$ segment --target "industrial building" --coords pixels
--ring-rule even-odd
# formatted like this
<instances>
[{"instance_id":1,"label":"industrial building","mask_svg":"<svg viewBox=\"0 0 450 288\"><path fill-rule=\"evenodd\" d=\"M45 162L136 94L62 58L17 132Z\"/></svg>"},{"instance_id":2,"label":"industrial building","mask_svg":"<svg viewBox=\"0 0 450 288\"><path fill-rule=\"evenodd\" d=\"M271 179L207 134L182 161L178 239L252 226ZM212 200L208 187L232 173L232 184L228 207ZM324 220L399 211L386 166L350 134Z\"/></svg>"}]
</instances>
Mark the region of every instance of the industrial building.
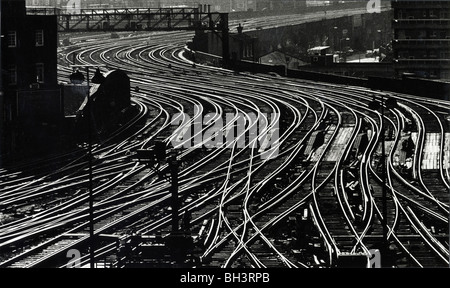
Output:
<instances>
[{"instance_id":1,"label":"industrial building","mask_svg":"<svg viewBox=\"0 0 450 288\"><path fill-rule=\"evenodd\" d=\"M229 53L233 62L242 60L253 61L257 61L257 52L259 49L259 42L257 37L251 36L243 32L243 28L240 24L237 29L237 33L229 33ZM223 55L223 50L222 35L217 33L206 33L202 31L198 31L190 44L190 48L196 51L202 52L215 55Z\"/></svg>"},{"instance_id":2,"label":"industrial building","mask_svg":"<svg viewBox=\"0 0 450 288\"><path fill-rule=\"evenodd\" d=\"M391 3L394 10L393 28L394 32L393 46L394 52L394 65L396 76L400 77L406 73L425 78L436 79L450 80L450 1L410 1L398 0Z\"/></svg>"}]
</instances>

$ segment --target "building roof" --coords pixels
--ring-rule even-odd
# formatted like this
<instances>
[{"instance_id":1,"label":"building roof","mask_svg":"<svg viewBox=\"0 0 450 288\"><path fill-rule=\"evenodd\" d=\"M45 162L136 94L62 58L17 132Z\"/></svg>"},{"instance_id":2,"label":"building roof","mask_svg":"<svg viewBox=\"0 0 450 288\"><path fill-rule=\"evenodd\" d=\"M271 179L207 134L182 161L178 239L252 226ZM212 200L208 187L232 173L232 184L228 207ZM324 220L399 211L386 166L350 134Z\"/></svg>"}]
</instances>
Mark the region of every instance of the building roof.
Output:
<instances>
[{"instance_id":1,"label":"building roof","mask_svg":"<svg viewBox=\"0 0 450 288\"><path fill-rule=\"evenodd\" d=\"M308 49L308 52L319 52L330 48L330 46L318 46Z\"/></svg>"},{"instance_id":2,"label":"building roof","mask_svg":"<svg viewBox=\"0 0 450 288\"><path fill-rule=\"evenodd\" d=\"M261 58L264 57L274 55L281 57L289 56L292 59L298 59L299 61L299 58L288 53L283 52L283 51L278 50L274 50L267 53L263 54L260 56Z\"/></svg>"}]
</instances>

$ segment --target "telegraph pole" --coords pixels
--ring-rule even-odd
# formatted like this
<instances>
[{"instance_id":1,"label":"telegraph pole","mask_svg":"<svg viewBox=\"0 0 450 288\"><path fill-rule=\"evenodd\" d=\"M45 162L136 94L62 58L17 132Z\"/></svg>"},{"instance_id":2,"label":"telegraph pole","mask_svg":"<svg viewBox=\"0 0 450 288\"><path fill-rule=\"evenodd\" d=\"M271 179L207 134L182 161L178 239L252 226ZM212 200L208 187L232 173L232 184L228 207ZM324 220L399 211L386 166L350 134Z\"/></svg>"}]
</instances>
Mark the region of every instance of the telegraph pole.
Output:
<instances>
[{"instance_id":1,"label":"telegraph pole","mask_svg":"<svg viewBox=\"0 0 450 288\"><path fill-rule=\"evenodd\" d=\"M220 14L221 21L222 47L222 51L223 67L225 68L229 68L230 61L229 46L229 41L228 14L224 13Z\"/></svg>"},{"instance_id":2,"label":"telegraph pole","mask_svg":"<svg viewBox=\"0 0 450 288\"><path fill-rule=\"evenodd\" d=\"M383 95L382 93L381 100L381 110L382 122L381 120L382 126L381 131L382 153L382 206L383 212L382 210L383 218L382 224L383 228L383 240L386 248L387 246L388 241L387 220L387 194L386 187L387 183L386 176L386 162L385 139L385 131L384 108L384 100Z\"/></svg>"},{"instance_id":3,"label":"telegraph pole","mask_svg":"<svg viewBox=\"0 0 450 288\"><path fill-rule=\"evenodd\" d=\"M172 213L172 231L173 233L177 233L179 229L179 216L178 189L178 162L175 155L169 159L169 166L171 177L171 187L170 191L171 191Z\"/></svg>"},{"instance_id":4,"label":"telegraph pole","mask_svg":"<svg viewBox=\"0 0 450 288\"><path fill-rule=\"evenodd\" d=\"M87 119L88 123L88 153L89 179L88 183L89 195L88 194L89 202L89 239L90 245L89 254L90 264L90 268L95 268L95 256L94 252L95 248L94 229L94 218L93 195L93 169L92 160L93 156L92 151L92 123L91 123L93 119L92 114L93 114L91 97L90 92L90 67L94 67L105 66L103 65L83 64L81 65L71 65L72 68L85 68L87 76L87 98L86 107L88 115ZM80 83L84 81L82 78L80 79L75 79ZM95 79L92 81L97 84L101 83L96 83ZM77 73L73 73L71 77L75 75ZM98 69L97 72L101 72ZM82 75L79 76L83 77Z\"/></svg>"},{"instance_id":5,"label":"telegraph pole","mask_svg":"<svg viewBox=\"0 0 450 288\"><path fill-rule=\"evenodd\" d=\"M89 220L90 242L91 242L90 249L90 268L95 268L95 264L94 249L95 249L94 232L93 197L93 187L92 180L93 182L92 161L92 107L91 103L92 103L90 95L90 82L89 67L86 67L87 75L88 97L87 103L87 107L89 115L88 120L88 141L89 149L88 147L89 153L88 155L89 159Z\"/></svg>"},{"instance_id":6,"label":"telegraph pole","mask_svg":"<svg viewBox=\"0 0 450 288\"><path fill-rule=\"evenodd\" d=\"M385 141L385 110L384 105L388 110L393 109L397 107L397 101L393 98L389 98L385 99L385 95L381 92L381 98L380 102L376 101L374 95L374 99L368 105L370 109L375 110L380 109L381 115L381 128L380 130L381 136L380 140L382 145L382 157L382 172L381 176L382 184L382 221L381 221L383 232L382 247L381 251L384 253L380 256L385 259L388 257L388 248L389 243L388 238L387 213L387 178L386 180L387 173ZM387 264L384 262L383 266Z\"/></svg>"}]
</instances>

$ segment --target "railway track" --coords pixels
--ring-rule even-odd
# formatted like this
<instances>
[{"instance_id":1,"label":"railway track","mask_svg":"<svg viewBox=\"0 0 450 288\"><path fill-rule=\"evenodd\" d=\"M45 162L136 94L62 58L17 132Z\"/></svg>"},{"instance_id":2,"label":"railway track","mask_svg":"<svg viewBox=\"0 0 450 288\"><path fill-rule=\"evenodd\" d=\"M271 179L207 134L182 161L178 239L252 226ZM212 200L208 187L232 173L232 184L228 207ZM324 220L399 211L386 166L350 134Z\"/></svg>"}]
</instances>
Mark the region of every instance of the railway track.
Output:
<instances>
[{"instance_id":1,"label":"railway track","mask_svg":"<svg viewBox=\"0 0 450 288\"><path fill-rule=\"evenodd\" d=\"M59 77L63 82L72 71L68 64L104 64L106 70L122 69L131 78L133 105L137 114L109 138L97 141L93 147L93 172L95 256L98 265L121 267L140 262L155 266L166 266L175 255L169 243L172 227L171 181L164 176L170 168L168 163L150 165L137 158L137 150L153 148L156 139L166 144L167 153L177 158L179 226L194 247L179 265L211 267L336 267L344 253L368 253L372 249L379 249L390 260L383 265L401 267L448 267L449 161L449 103L393 93L386 95L397 100L398 106L383 115L368 108L368 104L381 93L363 88L284 78L261 74L239 73L193 63L184 57L184 43L193 36L184 32L162 33L138 33L117 40L105 38L92 43L88 41L61 48ZM63 267L88 264L91 241L89 234L88 162L86 144L81 143L78 150L2 169L0 179L0 267ZM383 184L388 188L387 212L388 239L382 239ZM386 181L382 180L381 165L383 158L386 164ZM385 145L387 154L384 159L380 153L381 145ZM144 258L146 251L163 255ZM381 132L386 130L386 143L381 143ZM77 252L79 262L69 262Z\"/></svg>"}]
</instances>

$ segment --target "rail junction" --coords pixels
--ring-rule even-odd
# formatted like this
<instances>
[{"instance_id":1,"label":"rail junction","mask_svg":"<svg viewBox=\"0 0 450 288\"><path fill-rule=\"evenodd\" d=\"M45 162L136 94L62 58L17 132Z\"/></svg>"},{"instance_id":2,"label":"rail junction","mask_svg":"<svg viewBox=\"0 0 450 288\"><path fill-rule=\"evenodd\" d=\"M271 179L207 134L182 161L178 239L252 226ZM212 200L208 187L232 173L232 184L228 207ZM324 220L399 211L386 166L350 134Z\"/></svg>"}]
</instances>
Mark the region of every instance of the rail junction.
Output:
<instances>
[{"instance_id":1,"label":"rail junction","mask_svg":"<svg viewBox=\"0 0 450 288\"><path fill-rule=\"evenodd\" d=\"M103 71L119 69L124 71L131 77L133 105L139 113L110 137L94 144L91 159L87 159L87 142L69 153L0 170L0 267L74 267L88 265L90 244L89 225L88 162L92 160L93 172L95 263L96 267L164 267L176 265L183 267L286 267L293 268L340 267L375 250L380 251L383 267L448 267L449 263L450 105L448 101L431 99L358 87L286 78L275 75L242 73L192 62L186 55L185 42L192 38L192 31L138 31L120 33L120 39L112 39L104 32L72 38L73 44L59 49L59 72L61 81L67 81L74 65L103 65ZM173 176L177 182L177 221L173 222ZM153 156L141 158L138 151L162 151L171 158ZM384 107L384 113L372 108L375 101ZM387 105L386 99L394 99L396 105Z\"/></svg>"}]
</instances>

